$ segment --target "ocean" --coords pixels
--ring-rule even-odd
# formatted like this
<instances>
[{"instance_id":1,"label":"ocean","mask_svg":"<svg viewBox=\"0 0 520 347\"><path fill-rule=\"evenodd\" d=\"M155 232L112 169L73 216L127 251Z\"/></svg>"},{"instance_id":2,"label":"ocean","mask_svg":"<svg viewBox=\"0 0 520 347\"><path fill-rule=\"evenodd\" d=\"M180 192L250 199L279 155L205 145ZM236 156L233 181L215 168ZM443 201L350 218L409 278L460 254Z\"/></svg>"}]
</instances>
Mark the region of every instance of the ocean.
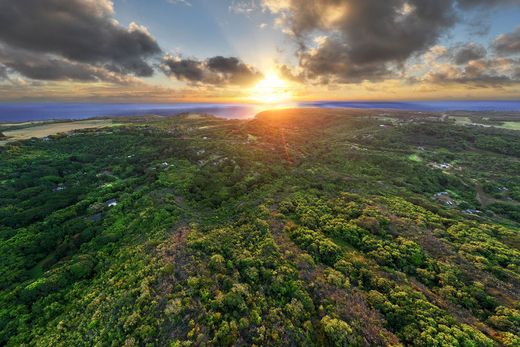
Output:
<instances>
[{"instance_id":1,"label":"ocean","mask_svg":"<svg viewBox=\"0 0 520 347\"><path fill-rule=\"evenodd\" d=\"M240 104L182 103L77 103L47 102L23 103L19 102L2 102L0 106L0 122L18 122L68 119L82 119L95 117L112 116L146 115L150 114L159 115L174 115L187 112L206 113L227 118L249 118L261 111L270 108L265 105ZM394 109L422 111L436 111L440 112L453 111L485 111L489 112L498 111L507 112L516 111L520 112L520 100L515 101L429 101L407 102L366 102L344 101L321 101L300 103L291 105L297 107L307 107L338 108L343 107L369 109Z\"/></svg>"}]
</instances>

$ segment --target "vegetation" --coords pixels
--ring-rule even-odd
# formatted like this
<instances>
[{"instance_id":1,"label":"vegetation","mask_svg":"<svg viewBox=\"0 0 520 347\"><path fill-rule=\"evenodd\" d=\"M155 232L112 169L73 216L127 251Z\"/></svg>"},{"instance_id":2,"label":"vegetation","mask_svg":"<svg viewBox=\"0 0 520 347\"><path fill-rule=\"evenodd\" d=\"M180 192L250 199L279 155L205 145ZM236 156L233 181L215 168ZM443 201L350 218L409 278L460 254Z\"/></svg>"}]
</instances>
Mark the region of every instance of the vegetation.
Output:
<instances>
[{"instance_id":1,"label":"vegetation","mask_svg":"<svg viewBox=\"0 0 520 347\"><path fill-rule=\"evenodd\" d=\"M120 118L117 127L76 130L39 139L11 142L0 148L0 346L237 346L300 346L520 346L520 133L514 130L466 126L436 117L388 114L382 122L375 111L324 110L305 109L264 112L251 121L225 120L207 116Z\"/></svg>"}]
</instances>

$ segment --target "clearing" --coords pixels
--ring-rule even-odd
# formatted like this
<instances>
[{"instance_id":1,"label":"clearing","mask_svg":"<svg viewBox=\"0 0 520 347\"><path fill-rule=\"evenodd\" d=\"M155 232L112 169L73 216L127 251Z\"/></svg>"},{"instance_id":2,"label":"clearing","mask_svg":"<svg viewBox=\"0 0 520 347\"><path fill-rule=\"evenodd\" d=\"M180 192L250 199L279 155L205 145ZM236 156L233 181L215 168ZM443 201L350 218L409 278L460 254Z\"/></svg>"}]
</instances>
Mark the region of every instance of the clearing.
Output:
<instances>
[{"instance_id":1,"label":"clearing","mask_svg":"<svg viewBox=\"0 0 520 347\"><path fill-rule=\"evenodd\" d=\"M10 142L33 138L33 137L40 138L60 133L83 129L108 127L120 125L114 122L110 119L94 119L92 120L86 120L66 122L54 123L35 124L35 126L20 129L10 130L4 130L3 133L7 138L7 139L0 141L0 146Z\"/></svg>"},{"instance_id":2,"label":"clearing","mask_svg":"<svg viewBox=\"0 0 520 347\"><path fill-rule=\"evenodd\" d=\"M520 122L510 121L506 122L505 122L500 126L496 126L499 128L507 129L512 130L520 130Z\"/></svg>"}]
</instances>

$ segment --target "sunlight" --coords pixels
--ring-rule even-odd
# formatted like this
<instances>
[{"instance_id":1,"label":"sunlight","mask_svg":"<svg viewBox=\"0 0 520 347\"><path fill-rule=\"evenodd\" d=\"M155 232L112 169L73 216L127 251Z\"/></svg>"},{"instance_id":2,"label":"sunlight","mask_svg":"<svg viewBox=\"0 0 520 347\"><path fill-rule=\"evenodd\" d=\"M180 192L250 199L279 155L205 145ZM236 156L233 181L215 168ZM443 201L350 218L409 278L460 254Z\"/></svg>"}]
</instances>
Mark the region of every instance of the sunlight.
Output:
<instances>
[{"instance_id":1,"label":"sunlight","mask_svg":"<svg viewBox=\"0 0 520 347\"><path fill-rule=\"evenodd\" d=\"M273 73L270 73L262 80L255 86L251 89L251 99L258 102L272 104L284 102L289 100L292 98L292 94L289 89L288 83L277 75Z\"/></svg>"}]
</instances>

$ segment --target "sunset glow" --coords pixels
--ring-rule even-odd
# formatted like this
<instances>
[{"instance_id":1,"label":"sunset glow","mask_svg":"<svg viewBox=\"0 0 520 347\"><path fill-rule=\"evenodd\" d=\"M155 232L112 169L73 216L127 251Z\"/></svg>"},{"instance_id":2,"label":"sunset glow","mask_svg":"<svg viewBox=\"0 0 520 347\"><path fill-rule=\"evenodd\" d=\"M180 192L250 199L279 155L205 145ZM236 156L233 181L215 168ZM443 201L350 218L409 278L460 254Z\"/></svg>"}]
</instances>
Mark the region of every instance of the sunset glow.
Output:
<instances>
[{"instance_id":1,"label":"sunset glow","mask_svg":"<svg viewBox=\"0 0 520 347\"><path fill-rule=\"evenodd\" d=\"M259 82L252 88L251 93L251 100L262 103L274 104L283 102L291 100L292 95L288 83L275 74L273 73L267 75L264 79Z\"/></svg>"},{"instance_id":2,"label":"sunset glow","mask_svg":"<svg viewBox=\"0 0 520 347\"><path fill-rule=\"evenodd\" d=\"M339 100L395 101L428 100L520 100L520 2L508 0L379 1L327 0L312 1L298 0L158 0L153 2L138 0L27 0L0 2L0 22L5 23L0 32L0 101L34 100L132 102L237 102L275 104L292 101Z\"/></svg>"}]
</instances>

